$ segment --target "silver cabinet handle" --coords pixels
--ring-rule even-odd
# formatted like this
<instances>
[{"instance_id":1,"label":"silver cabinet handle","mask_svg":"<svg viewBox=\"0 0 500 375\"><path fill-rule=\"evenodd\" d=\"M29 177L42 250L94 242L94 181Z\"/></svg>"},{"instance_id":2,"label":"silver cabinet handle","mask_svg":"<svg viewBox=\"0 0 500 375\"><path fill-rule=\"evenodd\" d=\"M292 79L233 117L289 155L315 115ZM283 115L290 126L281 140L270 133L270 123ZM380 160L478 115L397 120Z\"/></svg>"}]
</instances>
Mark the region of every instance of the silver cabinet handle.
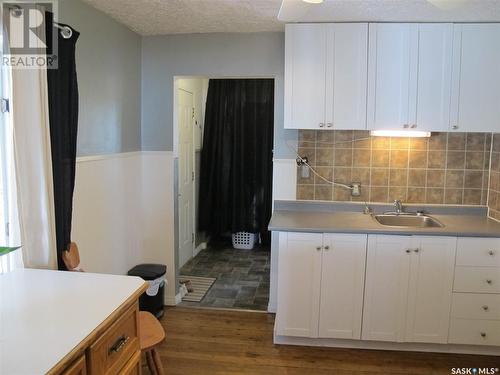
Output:
<instances>
[{"instance_id":1,"label":"silver cabinet handle","mask_svg":"<svg viewBox=\"0 0 500 375\"><path fill-rule=\"evenodd\" d=\"M333 126L333 123L329 122L331 123L327 123L327 127L330 128L334 127Z\"/></svg>"},{"instance_id":2,"label":"silver cabinet handle","mask_svg":"<svg viewBox=\"0 0 500 375\"><path fill-rule=\"evenodd\" d=\"M480 333L481 337L485 338L487 336L485 332L482 332Z\"/></svg>"},{"instance_id":3,"label":"silver cabinet handle","mask_svg":"<svg viewBox=\"0 0 500 375\"><path fill-rule=\"evenodd\" d=\"M453 124L452 129L455 130L459 129L459 126L458 125L454 125Z\"/></svg>"},{"instance_id":4,"label":"silver cabinet handle","mask_svg":"<svg viewBox=\"0 0 500 375\"><path fill-rule=\"evenodd\" d=\"M409 253L408 254L412 251L409 249L404 250L407 252L405 253Z\"/></svg>"},{"instance_id":5,"label":"silver cabinet handle","mask_svg":"<svg viewBox=\"0 0 500 375\"><path fill-rule=\"evenodd\" d=\"M487 253L491 256L494 256L495 254L496 253L492 250L491 250Z\"/></svg>"},{"instance_id":6,"label":"silver cabinet handle","mask_svg":"<svg viewBox=\"0 0 500 375\"><path fill-rule=\"evenodd\" d=\"M491 285L492 284L492 280L491 279L487 279L486 282Z\"/></svg>"},{"instance_id":7,"label":"silver cabinet handle","mask_svg":"<svg viewBox=\"0 0 500 375\"><path fill-rule=\"evenodd\" d=\"M411 127L413 129L417 128L417 124L412 124Z\"/></svg>"},{"instance_id":8,"label":"silver cabinet handle","mask_svg":"<svg viewBox=\"0 0 500 375\"><path fill-rule=\"evenodd\" d=\"M489 310L489 306L485 305L483 305L482 308L484 311L488 311Z\"/></svg>"},{"instance_id":9,"label":"silver cabinet handle","mask_svg":"<svg viewBox=\"0 0 500 375\"><path fill-rule=\"evenodd\" d=\"M322 128L326 125L323 123L319 123L319 127Z\"/></svg>"},{"instance_id":10,"label":"silver cabinet handle","mask_svg":"<svg viewBox=\"0 0 500 375\"><path fill-rule=\"evenodd\" d=\"M322 247L321 246L317 246L316 249L317 251L321 251Z\"/></svg>"},{"instance_id":11,"label":"silver cabinet handle","mask_svg":"<svg viewBox=\"0 0 500 375\"><path fill-rule=\"evenodd\" d=\"M328 245L324 247L324 248L327 252L330 248Z\"/></svg>"},{"instance_id":12,"label":"silver cabinet handle","mask_svg":"<svg viewBox=\"0 0 500 375\"><path fill-rule=\"evenodd\" d=\"M403 128L408 129L409 128L409 124L405 124L404 123Z\"/></svg>"},{"instance_id":13,"label":"silver cabinet handle","mask_svg":"<svg viewBox=\"0 0 500 375\"><path fill-rule=\"evenodd\" d=\"M412 250L416 253L419 253L420 249L417 248L417 249Z\"/></svg>"}]
</instances>

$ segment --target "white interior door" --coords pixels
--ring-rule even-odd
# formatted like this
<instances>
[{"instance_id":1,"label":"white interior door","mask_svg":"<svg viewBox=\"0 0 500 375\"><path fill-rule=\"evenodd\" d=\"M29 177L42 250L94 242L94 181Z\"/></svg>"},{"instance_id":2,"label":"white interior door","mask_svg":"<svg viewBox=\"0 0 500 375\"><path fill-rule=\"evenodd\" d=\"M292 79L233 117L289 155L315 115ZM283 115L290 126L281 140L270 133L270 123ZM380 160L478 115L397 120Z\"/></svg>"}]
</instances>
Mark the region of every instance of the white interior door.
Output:
<instances>
[{"instance_id":1,"label":"white interior door","mask_svg":"<svg viewBox=\"0 0 500 375\"><path fill-rule=\"evenodd\" d=\"M181 267L193 257L194 247L194 165L194 153L193 120L194 115L193 100L193 94L180 88L178 91L178 99L179 153L178 163L179 191L178 190L179 198L179 267Z\"/></svg>"}]
</instances>

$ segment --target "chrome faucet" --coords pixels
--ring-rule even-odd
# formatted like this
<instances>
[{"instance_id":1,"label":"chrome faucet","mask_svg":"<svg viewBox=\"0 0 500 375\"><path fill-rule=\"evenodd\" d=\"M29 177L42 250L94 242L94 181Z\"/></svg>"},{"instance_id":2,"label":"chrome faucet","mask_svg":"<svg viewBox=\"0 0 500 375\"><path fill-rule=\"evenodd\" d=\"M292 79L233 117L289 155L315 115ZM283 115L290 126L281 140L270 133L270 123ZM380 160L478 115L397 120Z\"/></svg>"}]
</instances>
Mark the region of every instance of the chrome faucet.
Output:
<instances>
[{"instance_id":1,"label":"chrome faucet","mask_svg":"<svg viewBox=\"0 0 500 375\"><path fill-rule=\"evenodd\" d=\"M403 211L403 206L401 200L395 200L394 202L395 210L398 215L402 213Z\"/></svg>"}]
</instances>

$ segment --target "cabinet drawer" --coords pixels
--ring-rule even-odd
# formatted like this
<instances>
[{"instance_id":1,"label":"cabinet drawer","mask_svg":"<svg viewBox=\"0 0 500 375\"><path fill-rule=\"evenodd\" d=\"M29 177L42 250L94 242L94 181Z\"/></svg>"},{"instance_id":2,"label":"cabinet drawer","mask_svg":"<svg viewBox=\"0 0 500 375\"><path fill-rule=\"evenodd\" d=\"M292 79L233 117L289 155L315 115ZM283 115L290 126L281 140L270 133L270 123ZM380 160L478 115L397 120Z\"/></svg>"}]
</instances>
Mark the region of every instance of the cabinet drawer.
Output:
<instances>
[{"instance_id":1,"label":"cabinet drawer","mask_svg":"<svg viewBox=\"0 0 500 375\"><path fill-rule=\"evenodd\" d=\"M65 375L85 375L87 374L86 365L86 359L85 355L82 355L82 356L72 363L62 374Z\"/></svg>"},{"instance_id":2,"label":"cabinet drawer","mask_svg":"<svg viewBox=\"0 0 500 375\"><path fill-rule=\"evenodd\" d=\"M453 291L456 292L483 293L500 293L500 268L494 267L456 267L455 270L454 286Z\"/></svg>"},{"instance_id":3,"label":"cabinet drawer","mask_svg":"<svg viewBox=\"0 0 500 375\"><path fill-rule=\"evenodd\" d=\"M500 295L490 294L453 293L451 316L452 318L471 319L496 320L500 320Z\"/></svg>"},{"instance_id":4,"label":"cabinet drawer","mask_svg":"<svg viewBox=\"0 0 500 375\"><path fill-rule=\"evenodd\" d=\"M500 239L496 238L459 238L457 244L457 251L456 266L489 266L500 267Z\"/></svg>"},{"instance_id":5,"label":"cabinet drawer","mask_svg":"<svg viewBox=\"0 0 500 375\"><path fill-rule=\"evenodd\" d=\"M139 349L138 326L138 308L136 303L110 326L110 328L89 348L89 356L90 370L91 374L117 374Z\"/></svg>"},{"instance_id":6,"label":"cabinet drawer","mask_svg":"<svg viewBox=\"0 0 500 375\"><path fill-rule=\"evenodd\" d=\"M492 346L496 346L500 345L500 335L497 333L500 332L500 321L494 320L481 320L459 319L452 319L450 327L449 338L449 343L454 344L490 345Z\"/></svg>"},{"instance_id":7,"label":"cabinet drawer","mask_svg":"<svg viewBox=\"0 0 500 375\"><path fill-rule=\"evenodd\" d=\"M141 373L141 351L137 351L129 361L122 369L120 372L120 375L140 375Z\"/></svg>"}]
</instances>

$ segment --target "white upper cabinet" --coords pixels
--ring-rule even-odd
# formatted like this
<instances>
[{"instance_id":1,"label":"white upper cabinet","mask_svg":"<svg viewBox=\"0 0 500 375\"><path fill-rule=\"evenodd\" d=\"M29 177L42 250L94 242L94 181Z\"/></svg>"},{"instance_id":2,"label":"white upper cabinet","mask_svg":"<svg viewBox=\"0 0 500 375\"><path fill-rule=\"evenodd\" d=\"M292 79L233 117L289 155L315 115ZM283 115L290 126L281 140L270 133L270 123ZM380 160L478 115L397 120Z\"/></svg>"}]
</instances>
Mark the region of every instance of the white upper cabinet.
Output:
<instances>
[{"instance_id":1,"label":"white upper cabinet","mask_svg":"<svg viewBox=\"0 0 500 375\"><path fill-rule=\"evenodd\" d=\"M447 131L450 123L450 107L451 93L453 30L453 24L419 24L416 33L413 37L413 44L417 43L418 53L416 76L411 75L411 89L410 102L412 106L410 110L410 129L413 125L416 130L441 131Z\"/></svg>"},{"instance_id":2,"label":"white upper cabinet","mask_svg":"<svg viewBox=\"0 0 500 375\"><path fill-rule=\"evenodd\" d=\"M451 120L451 131L480 132L500 132L500 24L454 24L454 31L453 82Z\"/></svg>"},{"instance_id":3,"label":"white upper cabinet","mask_svg":"<svg viewBox=\"0 0 500 375\"><path fill-rule=\"evenodd\" d=\"M449 115L451 91L451 73L453 32L452 24L370 24L369 41L368 116L368 129L446 131L449 126Z\"/></svg>"},{"instance_id":4,"label":"white upper cabinet","mask_svg":"<svg viewBox=\"0 0 500 375\"><path fill-rule=\"evenodd\" d=\"M367 80L367 60L368 24L346 24L328 24L327 43L326 88L326 128L343 129L366 129L366 102Z\"/></svg>"},{"instance_id":5,"label":"white upper cabinet","mask_svg":"<svg viewBox=\"0 0 500 375\"><path fill-rule=\"evenodd\" d=\"M302 129L366 129L367 54L368 25L363 23L349 24L296 24L286 25L285 60L285 128Z\"/></svg>"},{"instance_id":6,"label":"white upper cabinet","mask_svg":"<svg viewBox=\"0 0 500 375\"><path fill-rule=\"evenodd\" d=\"M323 24L295 24L286 26L285 53L285 128L315 129L325 126L326 54L327 26Z\"/></svg>"},{"instance_id":7,"label":"white upper cabinet","mask_svg":"<svg viewBox=\"0 0 500 375\"><path fill-rule=\"evenodd\" d=\"M410 53L411 49L410 41L412 25L392 23L390 24L369 24L369 31L368 95L367 119L368 129L395 129L400 130L408 126L409 116Z\"/></svg>"}]
</instances>

